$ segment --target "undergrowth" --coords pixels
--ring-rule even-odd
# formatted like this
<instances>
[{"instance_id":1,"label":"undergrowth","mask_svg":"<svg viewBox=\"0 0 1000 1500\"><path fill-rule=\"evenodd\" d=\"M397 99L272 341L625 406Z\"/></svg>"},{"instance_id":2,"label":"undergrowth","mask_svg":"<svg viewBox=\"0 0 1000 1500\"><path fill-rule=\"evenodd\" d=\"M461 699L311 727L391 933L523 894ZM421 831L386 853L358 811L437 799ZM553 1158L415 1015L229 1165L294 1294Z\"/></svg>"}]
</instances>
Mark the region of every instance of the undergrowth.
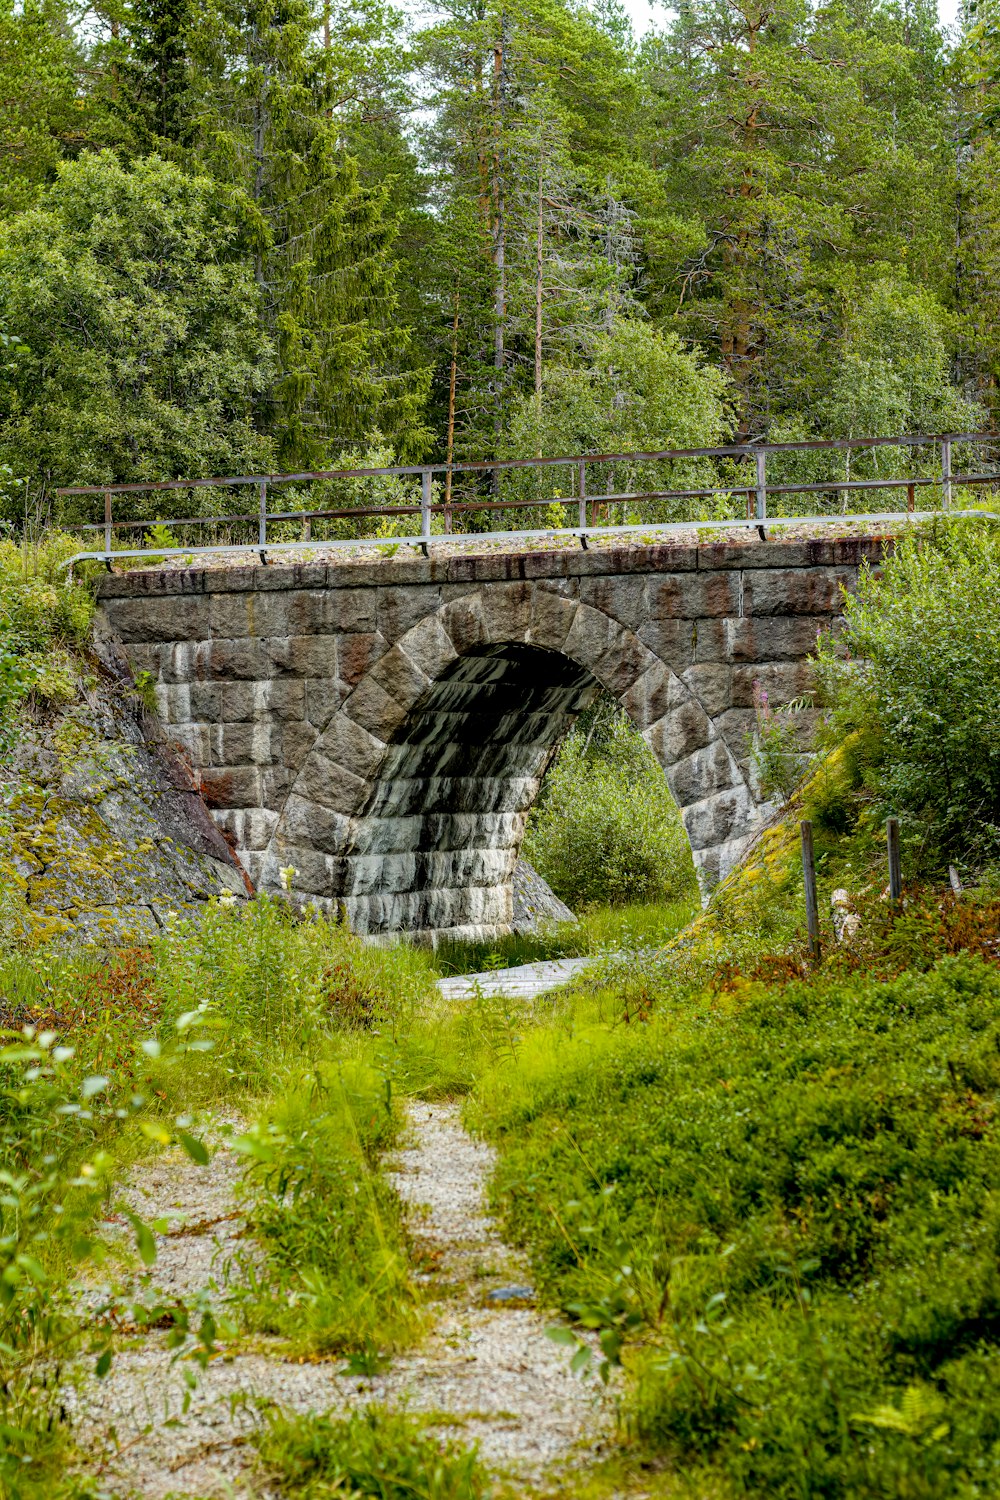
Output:
<instances>
[{"instance_id":1,"label":"undergrowth","mask_svg":"<svg viewBox=\"0 0 1000 1500\"><path fill-rule=\"evenodd\" d=\"M269 1482L281 1495L294 1496L296 1500L333 1500L333 1496L376 1497L380 1500L488 1500L495 1492L474 1452L455 1443L441 1444L416 1418L375 1407L348 1416L273 1414L255 1440Z\"/></svg>"}]
</instances>

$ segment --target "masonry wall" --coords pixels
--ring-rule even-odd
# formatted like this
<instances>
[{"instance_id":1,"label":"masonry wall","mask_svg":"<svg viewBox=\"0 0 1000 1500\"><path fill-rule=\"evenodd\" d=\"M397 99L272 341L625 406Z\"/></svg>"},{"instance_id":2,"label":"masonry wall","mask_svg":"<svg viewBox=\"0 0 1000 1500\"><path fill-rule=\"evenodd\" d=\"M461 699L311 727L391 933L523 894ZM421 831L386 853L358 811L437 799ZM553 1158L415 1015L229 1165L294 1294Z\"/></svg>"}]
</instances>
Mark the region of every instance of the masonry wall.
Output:
<instances>
[{"instance_id":1,"label":"masonry wall","mask_svg":"<svg viewBox=\"0 0 1000 1500\"><path fill-rule=\"evenodd\" d=\"M296 866L296 890L328 907L341 906L357 930L492 933L510 924L510 878L527 814L552 749L587 696L604 685L624 704L661 762L685 821L699 873L706 888L729 870L765 815L747 764L755 681L777 706L809 689L808 658L820 629L837 625L843 590L855 587L859 565L881 560L882 538L540 551L126 573L105 579L100 595L107 630L121 640L135 671L151 672L167 729L188 760L205 799L255 884L272 888L280 865Z\"/></svg>"}]
</instances>

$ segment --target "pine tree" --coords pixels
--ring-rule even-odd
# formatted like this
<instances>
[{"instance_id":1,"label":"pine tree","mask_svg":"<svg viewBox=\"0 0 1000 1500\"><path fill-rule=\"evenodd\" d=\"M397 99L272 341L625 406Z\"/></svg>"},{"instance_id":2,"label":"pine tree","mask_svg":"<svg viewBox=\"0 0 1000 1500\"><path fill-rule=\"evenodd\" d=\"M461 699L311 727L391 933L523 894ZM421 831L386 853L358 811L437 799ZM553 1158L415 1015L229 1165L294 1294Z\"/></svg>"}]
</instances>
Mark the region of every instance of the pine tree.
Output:
<instances>
[{"instance_id":1,"label":"pine tree","mask_svg":"<svg viewBox=\"0 0 1000 1500\"><path fill-rule=\"evenodd\" d=\"M291 467L316 467L333 460L338 450L377 430L408 457L421 450L427 439L421 416L430 374L407 361L407 331L397 325L397 267L393 253L397 227L388 205L388 184L361 182L357 160L343 149L341 107L351 86L345 75L345 54L326 46L321 20L306 0L220 0L220 9L203 14L195 41L201 93L196 105L197 155L221 177L246 190L260 213L255 268L279 351L281 372L258 422L275 436L281 461Z\"/></svg>"}]
</instances>

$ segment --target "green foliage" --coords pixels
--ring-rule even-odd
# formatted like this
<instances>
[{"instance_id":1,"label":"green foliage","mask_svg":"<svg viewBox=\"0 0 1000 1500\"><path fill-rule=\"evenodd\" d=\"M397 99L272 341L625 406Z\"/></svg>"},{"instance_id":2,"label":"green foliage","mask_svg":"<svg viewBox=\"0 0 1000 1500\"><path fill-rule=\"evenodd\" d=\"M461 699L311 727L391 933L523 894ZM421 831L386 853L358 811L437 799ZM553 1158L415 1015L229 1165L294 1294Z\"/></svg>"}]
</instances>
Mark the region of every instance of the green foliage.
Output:
<instances>
[{"instance_id":1,"label":"green foliage","mask_svg":"<svg viewBox=\"0 0 1000 1500\"><path fill-rule=\"evenodd\" d=\"M256 1441L260 1455L279 1494L297 1497L301 1500L327 1500L340 1495L355 1497L373 1496L381 1500L487 1500L493 1490L473 1451L433 1439L416 1418L374 1407L347 1417L280 1413L271 1417Z\"/></svg>"},{"instance_id":2,"label":"green foliage","mask_svg":"<svg viewBox=\"0 0 1000 1500\"><path fill-rule=\"evenodd\" d=\"M246 1281L238 1300L249 1328L284 1335L294 1347L354 1354L389 1351L411 1340L418 1322L410 1279L399 1201L377 1169L379 1156L397 1137L400 1121L387 1080L367 1067L322 1068L303 1083L287 1085L266 1118L235 1144L251 1159L247 1180L256 1249L239 1258Z\"/></svg>"},{"instance_id":3,"label":"green foliage","mask_svg":"<svg viewBox=\"0 0 1000 1500\"><path fill-rule=\"evenodd\" d=\"M71 538L49 533L38 546L0 541L0 735L9 739L13 732L13 712L19 700L31 692L43 701L66 702L76 694L78 675L77 654L88 640L93 607L92 596L86 587L70 580L63 565L76 547Z\"/></svg>"},{"instance_id":4,"label":"green foliage","mask_svg":"<svg viewBox=\"0 0 1000 1500\"><path fill-rule=\"evenodd\" d=\"M738 981L714 995L678 989L676 972L664 971L647 1025L624 1025L618 990L564 1008L551 1027L523 1034L518 1056L481 1082L473 1115L502 1148L493 1194L509 1229L528 1244L541 1285L581 1324L598 1330L610 1358L642 1328L642 1347L629 1357L639 1376L630 1422L638 1438L682 1462L709 1461L742 1490L777 1496L970 1496L993 1489L1000 1407L990 1389L1000 1361L996 1264L1000 977L993 965L963 955L881 985L865 979L794 981L782 988Z\"/></svg>"},{"instance_id":5,"label":"green foliage","mask_svg":"<svg viewBox=\"0 0 1000 1500\"><path fill-rule=\"evenodd\" d=\"M684 829L660 767L626 717L616 712L602 741L588 743L586 725L577 726L566 739L530 819L523 854L571 909L580 906L680 900L694 889L693 865Z\"/></svg>"},{"instance_id":6,"label":"green foliage","mask_svg":"<svg viewBox=\"0 0 1000 1500\"><path fill-rule=\"evenodd\" d=\"M989 853L1000 821L1000 742L996 736L1000 701L1000 624L1000 540L993 528L954 524L899 541L880 576L863 573L857 594L846 602L846 643L852 659L844 663L829 646L820 653L821 676L833 705L833 733L858 730L868 784L887 811L909 816L924 846L926 859Z\"/></svg>"},{"instance_id":7,"label":"green foliage","mask_svg":"<svg viewBox=\"0 0 1000 1500\"><path fill-rule=\"evenodd\" d=\"M195 1031L210 1040L204 1066L221 1087L263 1095L274 1080L275 1050L306 1062L322 1058L330 1029L405 1026L405 1018L428 993L431 975L422 956L402 946L384 951L367 947L345 930L312 913L302 918L283 900L263 895L247 906L221 900L200 918L175 919L152 945L157 964L156 987L165 1030Z\"/></svg>"},{"instance_id":8,"label":"green foliage","mask_svg":"<svg viewBox=\"0 0 1000 1500\"><path fill-rule=\"evenodd\" d=\"M256 394L270 378L272 346L261 324L259 293L246 255L255 232L248 201L203 177L192 177L153 156L128 168L108 152L66 164L33 209L0 225L0 319L26 346L0 378L0 450L17 473L29 478L39 506L52 485L249 471L270 466L270 444L253 429L250 417Z\"/></svg>"}]
</instances>

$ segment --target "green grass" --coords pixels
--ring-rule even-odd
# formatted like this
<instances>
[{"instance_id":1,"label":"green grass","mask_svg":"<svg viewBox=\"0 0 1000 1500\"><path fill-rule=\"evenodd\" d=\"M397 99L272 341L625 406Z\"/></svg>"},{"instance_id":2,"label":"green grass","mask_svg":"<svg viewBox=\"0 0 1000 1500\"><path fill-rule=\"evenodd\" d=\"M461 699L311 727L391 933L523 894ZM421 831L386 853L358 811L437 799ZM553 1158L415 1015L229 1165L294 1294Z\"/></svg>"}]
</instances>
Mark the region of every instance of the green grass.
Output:
<instances>
[{"instance_id":1,"label":"green grass","mask_svg":"<svg viewBox=\"0 0 1000 1500\"><path fill-rule=\"evenodd\" d=\"M541 960L603 953L608 950L650 948L666 943L699 909L692 897L680 901L621 906L596 907L584 913L577 922L557 924L532 934L513 934L492 940L471 942L442 941L433 952L432 965L439 974L452 975L506 968Z\"/></svg>"},{"instance_id":2,"label":"green grass","mask_svg":"<svg viewBox=\"0 0 1000 1500\"><path fill-rule=\"evenodd\" d=\"M607 985L568 995L522 1034L517 1052L481 1070L467 1116L500 1150L491 1193L508 1235L527 1246L539 1286L574 1325L598 1330L607 1359L623 1358L631 1377L625 1415L634 1444L681 1468L708 1469L725 1492L848 1500L990 1496L1000 1490L1000 1211L995 1189L1000 1164L1000 970L970 953L935 958L948 934L933 912L913 912L868 941L887 978L874 980L863 954L849 974L832 968L803 978L780 950L774 979L747 978L725 961L706 979L716 953L710 921L667 963L620 968ZM749 957L767 967L764 940Z\"/></svg>"},{"instance_id":3,"label":"green grass","mask_svg":"<svg viewBox=\"0 0 1000 1500\"><path fill-rule=\"evenodd\" d=\"M486 1500L497 1493L472 1450L434 1439L417 1419L376 1407L349 1416L274 1414L255 1440L269 1483L282 1495L294 1496L296 1500L332 1500L336 1497L375 1497L379 1500Z\"/></svg>"}]
</instances>

